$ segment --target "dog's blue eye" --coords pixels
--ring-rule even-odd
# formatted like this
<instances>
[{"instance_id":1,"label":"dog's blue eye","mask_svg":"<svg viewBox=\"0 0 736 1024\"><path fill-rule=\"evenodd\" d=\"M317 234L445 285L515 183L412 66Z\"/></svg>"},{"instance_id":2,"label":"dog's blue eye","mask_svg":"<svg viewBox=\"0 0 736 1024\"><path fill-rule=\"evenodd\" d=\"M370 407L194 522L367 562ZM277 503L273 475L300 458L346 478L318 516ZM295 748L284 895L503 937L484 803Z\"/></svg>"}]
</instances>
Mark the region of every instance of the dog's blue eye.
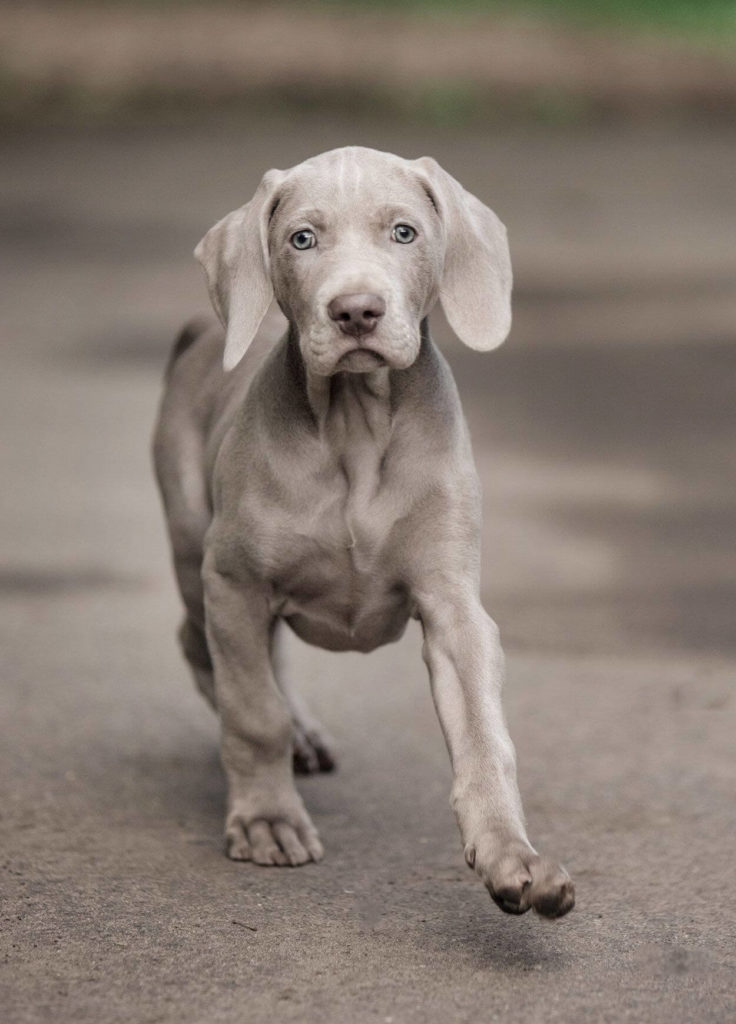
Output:
<instances>
[{"instance_id":1,"label":"dog's blue eye","mask_svg":"<svg viewBox=\"0 0 736 1024\"><path fill-rule=\"evenodd\" d=\"M299 250L306 250L316 246L316 237L313 231L304 229L296 232L292 235L290 240L292 245Z\"/></svg>"},{"instance_id":2,"label":"dog's blue eye","mask_svg":"<svg viewBox=\"0 0 736 1024\"><path fill-rule=\"evenodd\" d=\"M413 228L406 224L397 224L392 231L391 237L397 242L404 244L412 243L416 236L416 232Z\"/></svg>"}]
</instances>

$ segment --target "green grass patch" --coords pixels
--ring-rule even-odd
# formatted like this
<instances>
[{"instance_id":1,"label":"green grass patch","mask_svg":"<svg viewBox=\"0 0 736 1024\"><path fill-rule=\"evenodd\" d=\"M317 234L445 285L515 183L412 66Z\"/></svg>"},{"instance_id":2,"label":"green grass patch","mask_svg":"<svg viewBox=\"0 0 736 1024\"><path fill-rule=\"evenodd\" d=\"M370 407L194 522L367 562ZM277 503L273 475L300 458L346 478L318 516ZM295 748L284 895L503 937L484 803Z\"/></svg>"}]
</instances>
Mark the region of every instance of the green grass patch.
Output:
<instances>
[{"instance_id":1,"label":"green grass patch","mask_svg":"<svg viewBox=\"0 0 736 1024\"><path fill-rule=\"evenodd\" d=\"M618 27L638 30L645 29L695 36L717 36L724 33L736 35L736 0L318 0L322 5L346 9L352 8L375 9L404 13L445 15L458 14L510 14L535 15L561 22L586 27Z\"/></svg>"},{"instance_id":2,"label":"green grass patch","mask_svg":"<svg viewBox=\"0 0 736 1024\"><path fill-rule=\"evenodd\" d=\"M642 30L697 38L724 39L736 38L736 0L313 0L309 2L290 1L296 6L340 10L366 10L389 14L447 17L514 14L541 18L558 23L591 28L615 28L638 31ZM164 8L172 9L197 6L261 7L264 0L66 0L93 7Z\"/></svg>"}]
</instances>

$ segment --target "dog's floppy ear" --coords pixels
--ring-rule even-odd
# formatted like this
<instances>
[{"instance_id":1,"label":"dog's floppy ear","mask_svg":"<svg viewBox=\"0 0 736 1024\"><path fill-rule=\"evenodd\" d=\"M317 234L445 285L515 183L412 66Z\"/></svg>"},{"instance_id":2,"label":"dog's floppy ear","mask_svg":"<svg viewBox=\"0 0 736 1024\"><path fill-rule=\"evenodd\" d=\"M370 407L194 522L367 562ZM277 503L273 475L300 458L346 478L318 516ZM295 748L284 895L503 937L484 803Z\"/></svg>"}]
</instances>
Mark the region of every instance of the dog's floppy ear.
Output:
<instances>
[{"instance_id":1,"label":"dog's floppy ear","mask_svg":"<svg viewBox=\"0 0 736 1024\"><path fill-rule=\"evenodd\" d=\"M424 157L415 162L444 226L446 237L445 263L440 288L440 301L450 325L461 341L474 350L487 351L499 346L508 335L511 324L511 301L512 273L506 229L495 213L467 191L432 158Z\"/></svg>"},{"instance_id":2,"label":"dog's floppy ear","mask_svg":"<svg viewBox=\"0 0 736 1024\"><path fill-rule=\"evenodd\" d=\"M268 254L268 224L276 203L278 189L285 176L283 171L271 170L264 176L252 200L244 206L227 215L208 231L193 252L205 271L210 298L215 311L226 329L226 337L223 364L228 371L236 366L252 341L267 311L273 295Z\"/></svg>"}]
</instances>

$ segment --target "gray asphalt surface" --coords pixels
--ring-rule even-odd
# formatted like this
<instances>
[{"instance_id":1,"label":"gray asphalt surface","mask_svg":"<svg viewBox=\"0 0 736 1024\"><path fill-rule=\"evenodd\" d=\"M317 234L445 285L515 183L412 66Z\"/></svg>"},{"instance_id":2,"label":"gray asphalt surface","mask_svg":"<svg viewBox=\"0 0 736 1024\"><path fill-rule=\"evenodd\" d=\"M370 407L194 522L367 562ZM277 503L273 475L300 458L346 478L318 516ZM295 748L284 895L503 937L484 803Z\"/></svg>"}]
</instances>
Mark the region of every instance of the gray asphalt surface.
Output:
<instances>
[{"instance_id":1,"label":"gray asphalt surface","mask_svg":"<svg viewBox=\"0 0 736 1024\"><path fill-rule=\"evenodd\" d=\"M736 560L734 462L736 131L705 126L494 130L485 136L313 118L170 129L22 136L6 141L1 163L2 499L0 530L2 948L3 1022L365 1022L730 1021L736 1017L734 794ZM435 332L455 366L485 485L484 591L488 608L501 625L509 662L506 701L532 840L561 858L576 879L579 906L559 923L503 916L465 866L448 804L449 770L414 632L372 656L328 655L294 642L305 693L337 739L341 770L300 784L328 850L324 864L289 871L229 863L221 850L224 786L217 759L216 722L195 693L173 640L179 613L147 450L163 361L177 327L206 300L190 250L214 219L249 198L262 171L336 145L359 141L413 156L428 151L497 209L509 227L516 268L516 323L510 342L495 355L461 352L438 317Z\"/></svg>"}]
</instances>

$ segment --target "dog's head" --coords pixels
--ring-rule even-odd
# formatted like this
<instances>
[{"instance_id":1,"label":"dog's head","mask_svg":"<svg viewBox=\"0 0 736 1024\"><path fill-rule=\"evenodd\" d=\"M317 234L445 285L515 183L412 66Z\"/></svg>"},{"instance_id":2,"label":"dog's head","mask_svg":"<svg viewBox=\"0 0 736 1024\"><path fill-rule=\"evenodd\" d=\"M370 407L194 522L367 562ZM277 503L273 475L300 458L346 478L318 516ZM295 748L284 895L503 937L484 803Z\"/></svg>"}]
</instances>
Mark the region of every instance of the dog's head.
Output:
<instances>
[{"instance_id":1,"label":"dog's head","mask_svg":"<svg viewBox=\"0 0 736 1024\"><path fill-rule=\"evenodd\" d=\"M410 160L358 146L326 152L287 171L269 170L250 203L226 216L207 233L194 252L206 272L212 304L227 330L224 365L229 371L239 362L253 338L274 296L296 330L304 362L312 372L325 376L341 371L364 372L383 366L402 369L414 362L420 347L420 323L439 298L449 322L460 339L475 350L489 350L503 342L510 328L511 267L505 229L492 211L464 189L431 158Z\"/></svg>"}]
</instances>

